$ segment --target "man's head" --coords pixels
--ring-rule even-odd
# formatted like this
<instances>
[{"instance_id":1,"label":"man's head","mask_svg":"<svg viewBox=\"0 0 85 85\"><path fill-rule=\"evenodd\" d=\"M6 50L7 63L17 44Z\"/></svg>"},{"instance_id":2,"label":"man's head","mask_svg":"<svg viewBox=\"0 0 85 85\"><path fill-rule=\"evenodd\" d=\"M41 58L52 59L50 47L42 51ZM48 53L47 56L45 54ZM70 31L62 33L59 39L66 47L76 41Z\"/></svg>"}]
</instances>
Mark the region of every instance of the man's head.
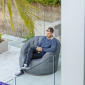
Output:
<instances>
[{"instance_id":1,"label":"man's head","mask_svg":"<svg viewBox=\"0 0 85 85\"><path fill-rule=\"evenodd\" d=\"M51 27L50 27L46 30L46 34L47 38L49 38L53 37L53 35L54 29Z\"/></svg>"}]
</instances>

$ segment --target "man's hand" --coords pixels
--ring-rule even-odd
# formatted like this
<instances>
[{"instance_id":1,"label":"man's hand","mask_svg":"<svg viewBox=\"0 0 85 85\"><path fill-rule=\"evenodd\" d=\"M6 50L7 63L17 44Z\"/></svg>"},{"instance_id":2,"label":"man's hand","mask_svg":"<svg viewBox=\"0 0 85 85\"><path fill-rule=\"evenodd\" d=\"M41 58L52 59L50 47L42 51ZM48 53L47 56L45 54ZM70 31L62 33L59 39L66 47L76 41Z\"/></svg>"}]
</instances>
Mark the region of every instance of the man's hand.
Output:
<instances>
[{"instance_id":1,"label":"man's hand","mask_svg":"<svg viewBox=\"0 0 85 85\"><path fill-rule=\"evenodd\" d=\"M42 48L40 47L37 49L40 51L42 51Z\"/></svg>"},{"instance_id":2,"label":"man's hand","mask_svg":"<svg viewBox=\"0 0 85 85\"><path fill-rule=\"evenodd\" d=\"M38 47L37 46L36 51L38 51Z\"/></svg>"},{"instance_id":3,"label":"man's hand","mask_svg":"<svg viewBox=\"0 0 85 85\"><path fill-rule=\"evenodd\" d=\"M42 48L41 47L37 47L36 50L38 51L42 51Z\"/></svg>"}]
</instances>

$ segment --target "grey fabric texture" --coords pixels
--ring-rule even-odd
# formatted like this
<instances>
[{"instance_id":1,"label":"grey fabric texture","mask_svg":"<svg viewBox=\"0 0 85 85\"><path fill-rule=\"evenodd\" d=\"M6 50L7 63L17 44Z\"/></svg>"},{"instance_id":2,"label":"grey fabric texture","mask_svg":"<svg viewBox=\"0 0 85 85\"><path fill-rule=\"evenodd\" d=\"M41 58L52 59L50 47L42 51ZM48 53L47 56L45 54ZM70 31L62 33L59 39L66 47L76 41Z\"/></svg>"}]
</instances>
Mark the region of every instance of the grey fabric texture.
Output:
<instances>
[{"instance_id":1,"label":"grey fabric texture","mask_svg":"<svg viewBox=\"0 0 85 85\"><path fill-rule=\"evenodd\" d=\"M49 74L53 73L53 56L55 56L55 73L57 71L58 65L59 55L61 47L61 44L58 39L54 38L57 40L57 48L55 52L46 52L43 56L42 58L38 59L32 59L29 65L30 67L30 69L25 71L28 73L38 75ZM38 36L34 37L27 41L22 47L20 52L19 61L20 69L22 67L26 54L29 50L30 47L34 47L37 46L44 36Z\"/></svg>"}]
</instances>

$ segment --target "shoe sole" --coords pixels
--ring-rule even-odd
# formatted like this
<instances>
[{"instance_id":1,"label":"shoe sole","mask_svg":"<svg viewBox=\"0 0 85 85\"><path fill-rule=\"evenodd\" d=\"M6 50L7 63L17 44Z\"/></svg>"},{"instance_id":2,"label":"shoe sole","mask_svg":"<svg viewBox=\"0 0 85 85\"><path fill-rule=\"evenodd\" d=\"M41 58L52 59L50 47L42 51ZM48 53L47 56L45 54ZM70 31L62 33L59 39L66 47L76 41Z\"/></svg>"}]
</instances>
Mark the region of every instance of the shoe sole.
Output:
<instances>
[{"instance_id":1,"label":"shoe sole","mask_svg":"<svg viewBox=\"0 0 85 85\"><path fill-rule=\"evenodd\" d=\"M25 73L20 73L22 74L17 74L13 75L13 77L17 77Z\"/></svg>"},{"instance_id":2,"label":"shoe sole","mask_svg":"<svg viewBox=\"0 0 85 85\"><path fill-rule=\"evenodd\" d=\"M22 70L29 69L31 68L29 67L27 68L21 68Z\"/></svg>"}]
</instances>

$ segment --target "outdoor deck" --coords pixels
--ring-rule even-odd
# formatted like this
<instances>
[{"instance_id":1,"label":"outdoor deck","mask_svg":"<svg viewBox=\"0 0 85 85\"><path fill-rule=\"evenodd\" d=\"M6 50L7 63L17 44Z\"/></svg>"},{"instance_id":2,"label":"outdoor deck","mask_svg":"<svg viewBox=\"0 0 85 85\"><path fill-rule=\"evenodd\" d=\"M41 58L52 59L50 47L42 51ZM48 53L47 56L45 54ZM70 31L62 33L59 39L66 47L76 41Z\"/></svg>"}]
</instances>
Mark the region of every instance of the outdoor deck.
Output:
<instances>
[{"instance_id":1,"label":"outdoor deck","mask_svg":"<svg viewBox=\"0 0 85 85\"><path fill-rule=\"evenodd\" d=\"M10 36L8 37L7 35L5 36L4 34L3 36L1 37L6 39L6 37L7 36L7 38L9 39L7 39L9 43L7 44L9 44L8 47L8 51L4 52L5 53L0 54L0 74L1 78L0 76L0 81L5 82L6 82L13 78L13 74L14 74L19 71L20 67L19 69L19 57L21 48L24 43L22 42L25 41L25 40L21 38L16 38L18 37ZM39 85L37 84L42 85L53 85L54 82L53 77L54 79L53 74L48 75L38 76L27 74L23 74L25 75L21 75L19 79L20 79L20 81L26 82L26 79L27 81L28 79L27 84L32 85ZM58 69L55 74L56 85L61 85L61 53L60 53L58 65ZM14 39L15 40L21 40L18 42L14 41L10 39L13 39L13 38L14 37ZM56 37L59 39L60 39L60 37ZM14 45L15 42L17 43L15 44Z\"/></svg>"}]
</instances>

